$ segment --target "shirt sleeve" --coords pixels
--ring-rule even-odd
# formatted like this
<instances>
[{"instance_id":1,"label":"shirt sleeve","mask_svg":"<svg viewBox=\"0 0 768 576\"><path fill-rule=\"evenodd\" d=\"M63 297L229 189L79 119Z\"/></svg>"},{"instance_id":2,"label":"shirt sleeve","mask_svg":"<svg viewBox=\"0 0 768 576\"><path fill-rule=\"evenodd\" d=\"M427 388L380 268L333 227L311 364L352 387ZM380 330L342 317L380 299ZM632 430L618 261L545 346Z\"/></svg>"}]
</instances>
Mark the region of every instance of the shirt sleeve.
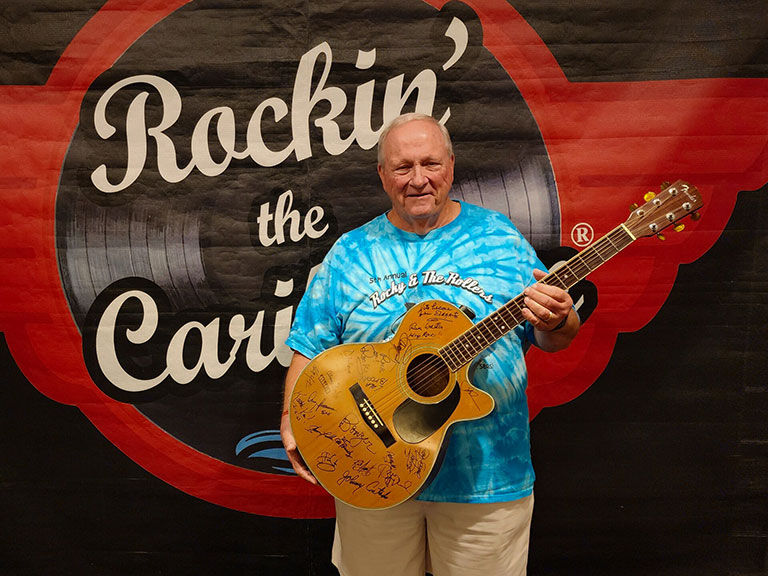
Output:
<instances>
[{"instance_id":1,"label":"shirt sleeve","mask_svg":"<svg viewBox=\"0 0 768 576\"><path fill-rule=\"evenodd\" d=\"M326 259L319 268L302 298L297 308L295 317L286 344L295 351L309 358L313 357L331 347L341 343L342 321L336 302L338 295L338 281L336 269Z\"/></svg>"}]
</instances>

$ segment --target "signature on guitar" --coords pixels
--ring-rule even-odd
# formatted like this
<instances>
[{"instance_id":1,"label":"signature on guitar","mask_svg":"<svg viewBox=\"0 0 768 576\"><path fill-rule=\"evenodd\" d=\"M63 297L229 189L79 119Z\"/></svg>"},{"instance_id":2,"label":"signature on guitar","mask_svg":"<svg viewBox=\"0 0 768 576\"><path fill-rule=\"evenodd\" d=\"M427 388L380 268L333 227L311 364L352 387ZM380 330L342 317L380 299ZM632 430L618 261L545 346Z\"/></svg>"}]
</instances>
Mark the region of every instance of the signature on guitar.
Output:
<instances>
[{"instance_id":1,"label":"signature on guitar","mask_svg":"<svg viewBox=\"0 0 768 576\"><path fill-rule=\"evenodd\" d=\"M309 395L297 394L293 399L293 405L296 412L296 418L299 420L308 420L312 419L318 415L328 416L336 409L325 403L325 397L319 397L319 392L315 391Z\"/></svg>"}]
</instances>

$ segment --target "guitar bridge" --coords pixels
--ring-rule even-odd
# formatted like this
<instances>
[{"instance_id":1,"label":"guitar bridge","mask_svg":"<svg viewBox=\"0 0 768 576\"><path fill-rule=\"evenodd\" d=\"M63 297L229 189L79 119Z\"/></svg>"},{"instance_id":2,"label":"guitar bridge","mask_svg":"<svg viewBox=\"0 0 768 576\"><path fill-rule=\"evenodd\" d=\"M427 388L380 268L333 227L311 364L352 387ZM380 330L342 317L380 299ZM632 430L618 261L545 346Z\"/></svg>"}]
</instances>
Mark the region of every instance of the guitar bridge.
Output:
<instances>
[{"instance_id":1,"label":"guitar bridge","mask_svg":"<svg viewBox=\"0 0 768 576\"><path fill-rule=\"evenodd\" d=\"M349 389L355 401L361 416L370 429L374 432L387 448L396 442L390 431L379 415L376 409L370 401L360 385L355 382Z\"/></svg>"}]
</instances>

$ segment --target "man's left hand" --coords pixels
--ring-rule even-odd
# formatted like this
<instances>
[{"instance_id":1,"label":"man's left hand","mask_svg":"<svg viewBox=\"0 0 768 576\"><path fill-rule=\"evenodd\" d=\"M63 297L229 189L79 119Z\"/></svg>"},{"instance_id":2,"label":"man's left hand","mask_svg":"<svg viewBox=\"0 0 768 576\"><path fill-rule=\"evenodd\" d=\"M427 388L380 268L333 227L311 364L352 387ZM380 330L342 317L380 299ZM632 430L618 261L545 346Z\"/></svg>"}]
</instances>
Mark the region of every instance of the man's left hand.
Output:
<instances>
[{"instance_id":1,"label":"man's left hand","mask_svg":"<svg viewBox=\"0 0 768 576\"><path fill-rule=\"evenodd\" d=\"M548 273L537 269L532 272L537 282L524 290L524 302L526 307L522 311L524 318L536 329L537 342L540 347L548 351L555 351L567 347L578 331L580 322L577 315L573 309L573 302L568 292L558 287L545 284L538 282Z\"/></svg>"}]
</instances>

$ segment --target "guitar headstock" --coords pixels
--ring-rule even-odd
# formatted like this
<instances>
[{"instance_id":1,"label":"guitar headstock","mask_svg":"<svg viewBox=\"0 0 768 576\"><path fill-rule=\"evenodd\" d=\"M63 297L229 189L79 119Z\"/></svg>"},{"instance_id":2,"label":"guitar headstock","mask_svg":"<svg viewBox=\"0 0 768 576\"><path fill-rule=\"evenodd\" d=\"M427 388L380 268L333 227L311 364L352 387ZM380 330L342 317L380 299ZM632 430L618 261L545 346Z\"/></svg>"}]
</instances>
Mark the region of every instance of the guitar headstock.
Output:
<instances>
[{"instance_id":1,"label":"guitar headstock","mask_svg":"<svg viewBox=\"0 0 768 576\"><path fill-rule=\"evenodd\" d=\"M633 207L633 211L624 225L635 238L657 235L663 230L690 214L698 216L696 212L703 204L699 193L696 187L681 180L677 181L670 185L666 185L659 194L650 193L646 195L646 203L638 207Z\"/></svg>"}]
</instances>

